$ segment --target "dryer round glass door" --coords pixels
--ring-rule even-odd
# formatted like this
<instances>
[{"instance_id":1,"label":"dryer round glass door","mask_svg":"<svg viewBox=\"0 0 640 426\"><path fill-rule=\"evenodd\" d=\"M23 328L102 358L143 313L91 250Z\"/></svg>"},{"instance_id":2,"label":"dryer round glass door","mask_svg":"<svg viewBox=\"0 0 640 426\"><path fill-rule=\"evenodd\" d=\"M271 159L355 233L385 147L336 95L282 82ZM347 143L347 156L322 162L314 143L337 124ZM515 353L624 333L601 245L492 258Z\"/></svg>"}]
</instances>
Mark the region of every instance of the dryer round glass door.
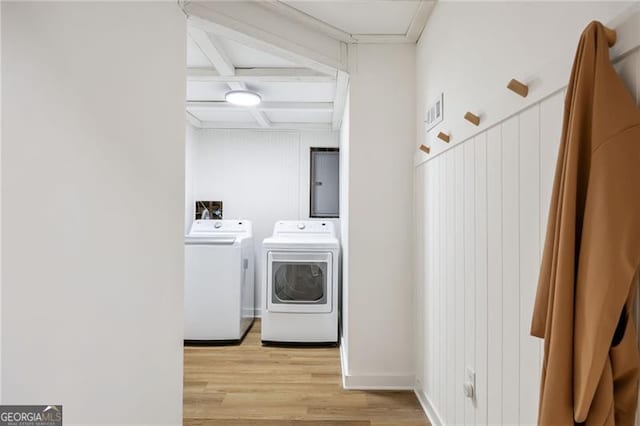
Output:
<instances>
[{"instance_id":1,"label":"dryer round glass door","mask_svg":"<svg viewBox=\"0 0 640 426\"><path fill-rule=\"evenodd\" d=\"M279 303L326 303L326 298L327 276L326 272L327 264L322 262L293 263L289 262L273 262L273 292L274 302Z\"/></svg>"},{"instance_id":2,"label":"dryer round glass door","mask_svg":"<svg viewBox=\"0 0 640 426\"><path fill-rule=\"evenodd\" d=\"M268 259L268 284L267 288L268 310L276 312L331 312L332 272L331 253L301 253L269 252Z\"/></svg>"}]
</instances>

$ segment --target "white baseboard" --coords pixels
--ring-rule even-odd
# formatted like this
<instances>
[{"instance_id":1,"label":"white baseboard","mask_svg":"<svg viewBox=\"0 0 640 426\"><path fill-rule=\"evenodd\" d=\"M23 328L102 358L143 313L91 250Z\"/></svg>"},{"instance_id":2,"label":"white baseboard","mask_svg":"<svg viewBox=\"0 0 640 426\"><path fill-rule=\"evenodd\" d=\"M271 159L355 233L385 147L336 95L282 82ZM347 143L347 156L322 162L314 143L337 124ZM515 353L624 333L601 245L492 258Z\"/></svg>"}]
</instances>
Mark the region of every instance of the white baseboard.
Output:
<instances>
[{"instance_id":1,"label":"white baseboard","mask_svg":"<svg viewBox=\"0 0 640 426\"><path fill-rule=\"evenodd\" d=\"M415 389L414 392L424 411L428 418L432 426L444 426L442 419L437 410L431 401L425 393L419 390Z\"/></svg>"},{"instance_id":2,"label":"white baseboard","mask_svg":"<svg viewBox=\"0 0 640 426\"><path fill-rule=\"evenodd\" d=\"M414 375L350 375L343 375L343 388L350 390L413 390Z\"/></svg>"},{"instance_id":3,"label":"white baseboard","mask_svg":"<svg viewBox=\"0 0 640 426\"><path fill-rule=\"evenodd\" d=\"M369 374L353 375L348 373L347 362L346 345L343 338L341 338L340 353L342 377L342 388L349 390L414 390L414 383L415 379L414 375L383 375Z\"/></svg>"},{"instance_id":4,"label":"white baseboard","mask_svg":"<svg viewBox=\"0 0 640 426\"><path fill-rule=\"evenodd\" d=\"M345 379L347 370L347 361L348 357L346 352L347 348L343 335L341 335L340 338L340 355L341 367L342 381L342 385L343 389L347 389L346 387L346 383Z\"/></svg>"},{"instance_id":5,"label":"white baseboard","mask_svg":"<svg viewBox=\"0 0 640 426\"><path fill-rule=\"evenodd\" d=\"M254 311L254 317L257 318L262 318L262 309L260 308L255 308Z\"/></svg>"}]
</instances>

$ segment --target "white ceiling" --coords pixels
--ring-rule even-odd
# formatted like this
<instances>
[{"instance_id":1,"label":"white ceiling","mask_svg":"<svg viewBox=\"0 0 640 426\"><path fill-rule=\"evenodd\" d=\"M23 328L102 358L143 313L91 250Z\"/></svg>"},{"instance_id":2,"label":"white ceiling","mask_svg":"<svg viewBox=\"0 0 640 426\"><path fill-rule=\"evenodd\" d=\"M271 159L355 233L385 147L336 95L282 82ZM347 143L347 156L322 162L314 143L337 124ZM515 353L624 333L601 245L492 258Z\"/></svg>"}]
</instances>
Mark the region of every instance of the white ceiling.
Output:
<instances>
[{"instance_id":1,"label":"white ceiling","mask_svg":"<svg viewBox=\"0 0 640 426\"><path fill-rule=\"evenodd\" d=\"M197 46L191 37L187 37L187 67L199 68L203 68L212 67L211 63Z\"/></svg>"},{"instance_id":2,"label":"white ceiling","mask_svg":"<svg viewBox=\"0 0 640 426\"><path fill-rule=\"evenodd\" d=\"M220 38L221 47L227 54L232 63L238 68L255 67L297 67L295 63L288 61L267 53L241 44L228 39Z\"/></svg>"},{"instance_id":3,"label":"white ceiling","mask_svg":"<svg viewBox=\"0 0 640 426\"><path fill-rule=\"evenodd\" d=\"M331 83L282 83L256 84L252 85L262 94L264 100L269 101L307 102L333 102L335 95L335 82Z\"/></svg>"},{"instance_id":4,"label":"white ceiling","mask_svg":"<svg viewBox=\"0 0 640 426\"><path fill-rule=\"evenodd\" d=\"M406 34L413 18L416 14L420 2L415 0L362 0L338 1L332 0L316 1L285 0L282 2L325 23L350 34L366 34L370 35L379 34L389 35L396 34Z\"/></svg>"},{"instance_id":5,"label":"white ceiling","mask_svg":"<svg viewBox=\"0 0 640 426\"><path fill-rule=\"evenodd\" d=\"M297 67L294 63L267 53L224 38L219 38L220 43L222 48L226 53L233 64L238 68L255 67ZM187 54L187 66L194 68L205 68L212 67L211 63L190 37L188 37Z\"/></svg>"},{"instance_id":6,"label":"white ceiling","mask_svg":"<svg viewBox=\"0 0 640 426\"><path fill-rule=\"evenodd\" d=\"M187 101L223 101L225 97L225 93L229 91L230 89L228 85L223 83L197 82L188 81L187 86Z\"/></svg>"},{"instance_id":7,"label":"white ceiling","mask_svg":"<svg viewBox=\"0 0 640 426\"><path fill-rule=\"evenodd\" d=\"M247 81L243 82L246 88L257 92L261 95L263 103L259 108L269 122L279 127L293 127L306 123L314 125L323 124L330 128L332 121L332 111L321 110L304 110L306 103L321 103L332 106L336 91L336 81L328 76L323 81L315 82L302 81L278 82L265 82ZM187 81L187 110L191 116L199 120L202 127L264 127L249 110L233 107L224 102L225 94L236 87L231 87L227 82L197 81L192 79ZM218 47L238 71L250 72L256 68L267 69L298 69L297 65L291 62L218 36ZM196 43L189 36L187 48L187 67L215 73L216 69ZM276 103L278 109L274 110L268 107ZM197 105L194 101L200 101Z\"/></svg>"},{"instance_id":8,"label":"white ceiling","mask_svg":"<svg viewBox=\"0 0 640 426\"><path fill-rule=\"evenodd\" d=\"M272 75L307 74L314 72L287 60L217 35L205 33L205 41L201 37L198 43L192 38L193 32L198 30L191 29L187 45L187 65L191 75L195 72L216 76L227 73L231 70L235 75L230 83L221 77L214 81L198 81L197 77L187 79L187 107L188 117L200 127L257 127L297 128L307 125L316 128L321 125L331 130L333 102L336 96L336 80L333 76L313 74L314 79L289 78L293 81L265 81L241 77L247 75L256 75L258 71ZM254 110L234 107L224 101L227 91L239 89L238 84L247 89L255 91L261 95L263 103ZM224 57L227 66L216 68L213 62L220 61L219 57ZM209 61L207 54L220 56ZM197 43L209 45L204 49Z\"/></svg>"},{"instance_id":9,"label":"white ceiling","mask_svg":"<svg viewBox=\"0 0 640 426\"><path fill-rule=\"evenodd\" d=\"M247 89L257 91L265 102L333 102L335 94L335 83L247 83ZM229 85L221 83L199 82L188 82L187 87L187 100L200 101L223 101L226 93L230 90Z\"/></svg>"},{"instance_id":10,"label":"white ceiling","mask_svg":"<svg viewBox=\"0 0 640 426\"><path fill-rule=\"evenodd\" d=\"M338 128L346 95L346 77L337 70L328 75L330 67L310 69L276 55L278 51L265 52L259 43L239 44L242 38L231 40L224 31L218 31L213 27L216 34L209 33L201 27L190 26L187 47L188 80L187 85L187 116L193 125L202 127L283 128ZM425 0L269 0L263 7L293 23L307 25L333 39L343 42L414 42L422 31L434 2ZM226 92L241 88L253 90L262 95L263 103L256 108L237 108L224 102Z\"/></svg>"},{"instance_id":11,"label":"white ceiling","mask_svg":"<svg viewBox=\"0 0 640 426\"><path fill-rule=\"evenodd\" d=\"M199 119L205 122L241 123L253 123L254 120L250 113L246 111L228 111L216 109L189 107L188 111Z\"/></svg>"}]
</instances>

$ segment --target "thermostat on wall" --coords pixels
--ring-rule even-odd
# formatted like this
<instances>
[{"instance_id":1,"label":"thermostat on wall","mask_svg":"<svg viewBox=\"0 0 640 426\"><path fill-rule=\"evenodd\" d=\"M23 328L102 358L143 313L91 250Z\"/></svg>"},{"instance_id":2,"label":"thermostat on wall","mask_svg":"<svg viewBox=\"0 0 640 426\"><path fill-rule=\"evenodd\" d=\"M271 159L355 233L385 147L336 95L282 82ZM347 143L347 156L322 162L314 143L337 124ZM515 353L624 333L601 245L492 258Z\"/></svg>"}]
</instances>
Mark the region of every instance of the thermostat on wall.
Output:
<instances>
[{"instance_id":1,"label":"thermostat on wall","mask_svg":"<svg viewBox=\"0 0 640 426\"><path fill-rule=\"evenodd\" d=\"M437 100L428 105L426 110L424 119L427 132L433 128L438 124L443 121L444 111L444 95L445 94L441 93Z\"/></svg>"}]
</instances>

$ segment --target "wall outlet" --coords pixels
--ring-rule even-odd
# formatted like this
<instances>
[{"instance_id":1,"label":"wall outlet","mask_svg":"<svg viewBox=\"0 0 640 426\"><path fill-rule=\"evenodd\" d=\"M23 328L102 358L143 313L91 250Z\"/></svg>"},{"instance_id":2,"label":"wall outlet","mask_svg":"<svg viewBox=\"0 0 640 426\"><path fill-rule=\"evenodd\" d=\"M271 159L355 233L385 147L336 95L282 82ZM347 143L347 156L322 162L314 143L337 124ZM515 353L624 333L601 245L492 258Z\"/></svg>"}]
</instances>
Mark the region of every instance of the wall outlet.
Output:
<instances>
[{"instance_id":1,"label":"wall outlet","mask_svg":"<svg viewBox=\"0 0 640 426\"><path fill-rule=\"evenodd\" d=\"M474 400L476 392L475 385L475 371L470 367L466 367L466 379L463 385L465 397Z\"/></svg>"}]
</instances>

